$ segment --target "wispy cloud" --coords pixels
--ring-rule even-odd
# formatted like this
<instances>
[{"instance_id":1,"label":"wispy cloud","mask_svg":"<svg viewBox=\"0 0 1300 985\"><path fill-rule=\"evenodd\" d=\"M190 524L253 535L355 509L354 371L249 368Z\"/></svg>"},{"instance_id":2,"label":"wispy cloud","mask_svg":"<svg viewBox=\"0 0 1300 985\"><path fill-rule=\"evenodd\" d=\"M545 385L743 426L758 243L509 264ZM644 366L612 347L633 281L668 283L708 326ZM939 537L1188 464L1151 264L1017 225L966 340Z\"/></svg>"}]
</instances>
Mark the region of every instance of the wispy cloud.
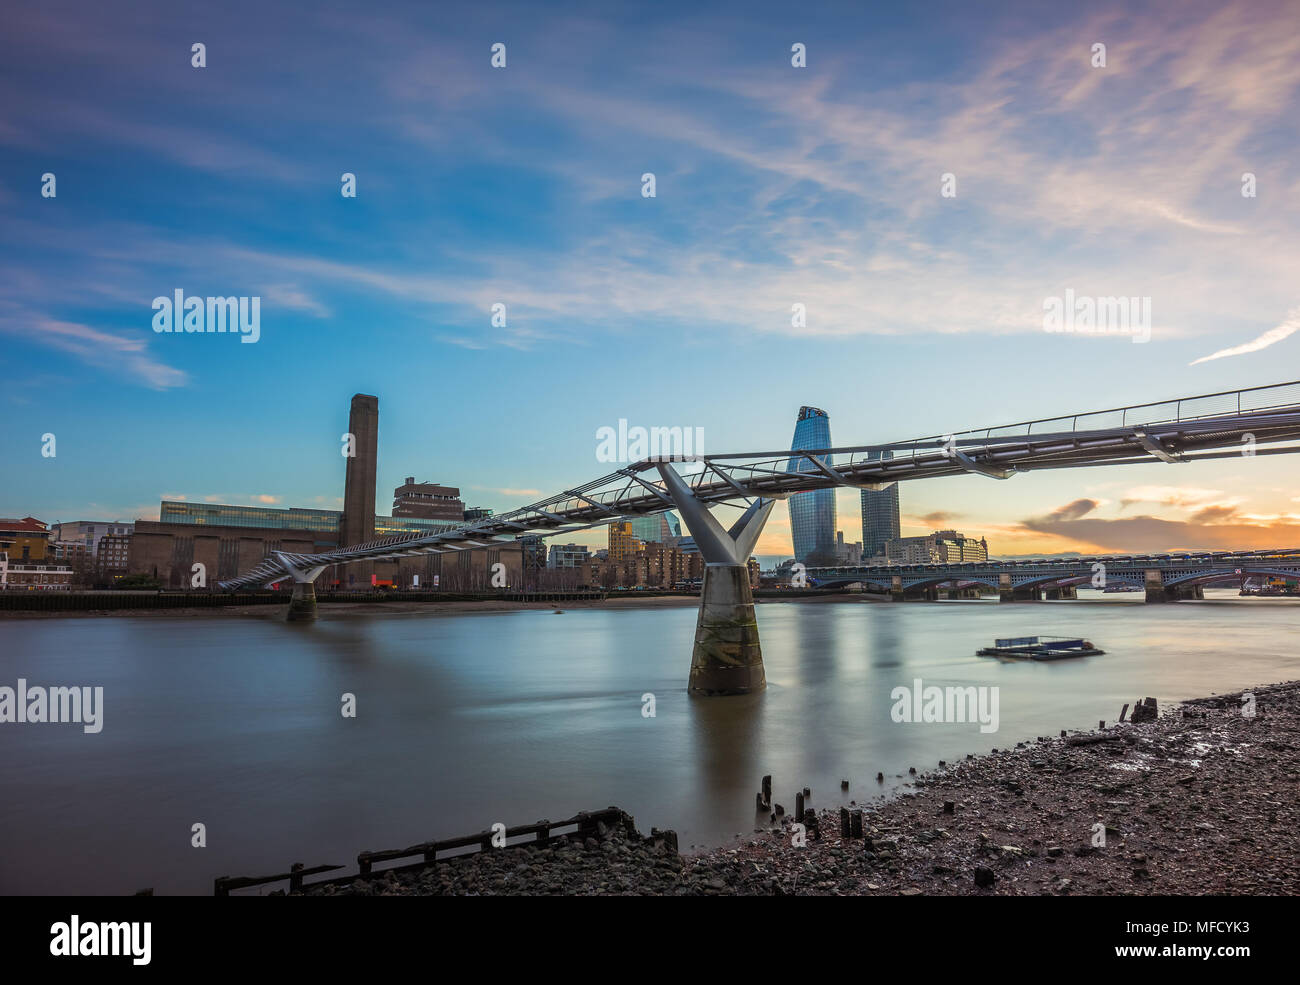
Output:
<instances>
[{"instance_id":1,"label":"wispy cloud","mask_svg":"<svg viewBox=\"0 0 1300 985\"><path fill-rule=\"evenodd\" d=\"M916 516L909 516L905 519L910 525L925 526L937 528L961 518L963 514L943 510L939 510Z\"/></svg>"},{"instance_id":2,"label":"wispy cloud","mask_svg":"<svg viewBox=\"0 0 1300 985\"><path fill-rule=\"evenodd\" d=\"M1185 509L1201 509L1211 505L1234 506L1243 501L1240 496L1229 496L1219 489L1193 487L1156 485L1143 485L1128 489L1123 495L1119 504L1122 510L1135 503L1151 503Z\"/></svg>"},{"instance_id":3,"label":"wispy cloud","mask_svg":"<svg viewBox=\"0 0 1300 985\"><path fill-rule=\"evenodd\" d=\"M39 316L27 317L14 315L0 317L0 330L12 336L71 354L89 365L105 368L151 388L161 390L184 386L188 383L188 374L151 356L143 335L117 334L80 323Z\"/></svg>"},{"instance_id":4,"label":"wispy cloud","mask_svg":"<svg viewBox=\"0 0 1300 985\"><path fill-rule=\"evenodd\" d=\"M1231 507L1212 506L1200 510L1187 520L1172 520L1149 515L1113 518L1091 516L1092 510L1081 501L1060 508L1045 516L1022 520L1020 527L1023 532L1047 536L1066 542L1062 548L1126 552L1165 552L1183 550L1228 550L1259 549L1289 545L1300 539L1300 519L1290 515L1255 516L1241 513Z\"/></svg>"},{"instance_id":5,"label":"wispy cloud","mask_svg":"<svg viewBox=\"0 0 1300 985\"><path fill-rule=\"evenodd\" d=\"M341 100L384 107L369 122L378 137L437 156L449 145L472 149L471 165L515 168L547 181L567 231L540 250L499 235L437 240L437 251L457 268L427 262L424 237L393 217L375 231L387 248L311 252L297 245L172 238L177 248L151 255L241 261L285 279L265 291L286 305L326 318L340 289L442 307L440 341L467 349L586 343L592 329L618 332L650 318L683 326L730 326L748 333L827 337L1040 332L1042 298L1067 286L1098 296L1152 295L1161 337L1220 330L1224 316L1251 317L1276 300L1270 292L1300 264L1293 205L1282 191L1285 155L1260 153L1260 142L1295 105L1300 79L1300 31L1265 30L1269 17L1295 20L1285 4L1189 13L1160 3L1145 14L1098 11L1036 34L1022 30L984 46L943 78L886 77L862 88L863 63L841 50L805 74L699 50L699 21L628 35L598 21L565 22L593 43L618 43L626 68L594 82L583 65L552 58L478 85L480 67L446 37L430 38L439 57L385 57L379 77L335 92ZM120 119L54 106L60 130L119 139L151 153L165 150L192 170L313 182L335 195L337 148L307 140L290 163L260 134L236 134L218 145L149 118ZM321 45L402 47L422 29L394 17L343 33L338 21L319 23ZM561 136L520 160L518 127L496 126L507 105ZM1268 209L1233 194L1245 160L1267 178ZM688 85L641 49L682 51L698 66ZM402 191L404 174L364 174L362 196ZM659 199L639 199L640 157L660 174ZM1087 40L1112 38L1109 68L1087 66ZM491 332L485 310L497 299L510 304L510 328ZM257 88L256 67L220 96L223 106ZM957 174L958 198L939 197L939 175ZM790 324L793 301L807 304L807 326ZM295 123L272 104L266 112L285 128ZM100 58L112 48L82 37Z\"/></svg>"},{"instance_id":6,"label":"wispy cloud","mask_svg":"<svg viewBox=\"0 0 1300 985\"><path fill-rule=\"evenodd\" d=\"M305 311L319 318L328 318L332 311L324 304L294 284L275 284L262 287L263 302L269 309L272 305L288 309Z\"/></svg>"},{"instance_id":7,"label":"wispy cloud","mask_svg":"<svg viewBox=\"0 0 1300 985\"><path fill-rule=\"evenodd\" d=\"M1290 310L1281 324L1265 332L1250 342L1219 350L1211 354L1192 361L1189 365L1193 365L1223 358L1256 352L1269 347L1286 339L1300 329L1300 306Z\"/></svg>"}]
</instances>

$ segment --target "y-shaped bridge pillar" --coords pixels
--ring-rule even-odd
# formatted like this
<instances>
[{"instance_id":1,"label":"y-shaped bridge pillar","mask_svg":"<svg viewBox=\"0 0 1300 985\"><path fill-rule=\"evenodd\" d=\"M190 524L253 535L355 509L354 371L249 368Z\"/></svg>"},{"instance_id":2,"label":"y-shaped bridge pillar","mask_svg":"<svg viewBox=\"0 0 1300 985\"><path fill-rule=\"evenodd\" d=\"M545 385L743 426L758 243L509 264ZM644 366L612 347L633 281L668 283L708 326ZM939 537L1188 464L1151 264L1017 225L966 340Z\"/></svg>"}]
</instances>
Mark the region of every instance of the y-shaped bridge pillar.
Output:
<instances>
[{"instance_id":1,"label":"y-shaped bridge pillar","mask_svg":"<svg viewBox=\"0 0 1300 985\"><path fill-rule=\"evenodd\" d=\"M744 694L764 690L766 683L749 576L746 564L776 500L756 500L734 525L726 531L670 465L660 463L659 470L674 505L678 508L706 563L688 689L691 694L710 696Z\"/></svg>"},{"instance_id":2,"label":"y-shaped bridge pillar","mask_svg":"<svg viewBox=\"0 0 1300 985\"><path fill-rule=\"evenodd\" d=\"M315 620L317 616L317 604L314 589L314 582L326 566L315 566L304 568L297 566L285 555L277 552L276 556L292 576L294 583L287 616L287 621L308 621Z\"/></svg>"}]
</instances>

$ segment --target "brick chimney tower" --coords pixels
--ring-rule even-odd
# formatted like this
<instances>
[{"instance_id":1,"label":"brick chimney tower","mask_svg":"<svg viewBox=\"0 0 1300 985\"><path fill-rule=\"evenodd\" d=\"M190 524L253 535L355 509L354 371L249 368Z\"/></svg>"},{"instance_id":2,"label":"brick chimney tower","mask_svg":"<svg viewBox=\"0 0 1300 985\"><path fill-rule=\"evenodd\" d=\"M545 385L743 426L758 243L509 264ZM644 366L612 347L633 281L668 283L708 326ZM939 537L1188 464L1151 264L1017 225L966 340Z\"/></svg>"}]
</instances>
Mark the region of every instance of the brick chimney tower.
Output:
<instances>
[{"instance_id":1,"label":"brick chimney tower","mask_svg":"<svg viewBox=\"0 0 1300 985\"><path fill-rule=\"evenodd\" d=\"M341 547L355 546L375 539L374 524L377 482L378 398L371 395L357 394L352 397L349 421L349 433L354 436L354 456L346 459L345 491L339 543Z\"/></svg>"}]
</instances>

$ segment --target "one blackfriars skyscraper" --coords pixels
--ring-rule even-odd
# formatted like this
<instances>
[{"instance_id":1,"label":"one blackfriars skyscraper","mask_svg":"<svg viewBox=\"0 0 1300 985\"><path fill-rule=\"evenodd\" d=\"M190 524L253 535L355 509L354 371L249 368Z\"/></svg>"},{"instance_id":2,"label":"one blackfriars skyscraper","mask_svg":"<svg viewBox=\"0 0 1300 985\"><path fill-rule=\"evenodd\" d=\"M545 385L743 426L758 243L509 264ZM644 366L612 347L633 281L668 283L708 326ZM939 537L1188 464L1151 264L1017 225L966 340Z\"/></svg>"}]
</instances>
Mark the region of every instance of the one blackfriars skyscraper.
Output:
<instances>
[{"instance_id":1,"label":"one blackfriars skyscraper","mask_svg":"<svg viewBox=\"0 0 1300 985\"><path fill-rule=\"evenodd\" d=\"M886 542L900 537L901 533L898 483L894 482L887 487L878 491L861 490L862 541L862 558L864 562L873 557L884 555ZM869 460L891 460L894 454L889 451L869 454Z\"/></svg>"},{"instance_id":2,"label":"one blackfriars skyscraper","mask_svg":"<svg viewBox=\"0 0 1300 985\"><path fill-rule=\"evenodd\" d=\"M835 564L835 544L836 518L835 489L823 489L794 494L788 499L794 552L797 561L816 564ZM825 449L831 446L829 419L824 410L804 405L799 412L792 442L792 451ZM787 472L817 472L815 465L806 458L792 456L787 463ZM815 456L826 465L833 465L833 456Z\"/></svg>"}]
</instances>

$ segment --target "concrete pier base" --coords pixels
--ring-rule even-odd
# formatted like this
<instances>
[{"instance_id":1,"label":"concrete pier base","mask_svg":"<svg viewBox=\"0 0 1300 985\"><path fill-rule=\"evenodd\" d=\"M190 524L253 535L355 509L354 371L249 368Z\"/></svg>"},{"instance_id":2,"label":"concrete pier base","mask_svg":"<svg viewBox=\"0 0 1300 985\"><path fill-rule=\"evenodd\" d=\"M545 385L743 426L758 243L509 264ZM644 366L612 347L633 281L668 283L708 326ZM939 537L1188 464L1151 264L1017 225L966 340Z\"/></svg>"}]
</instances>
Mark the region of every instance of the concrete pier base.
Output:
<instances>
[{"instance_id":1,"label":"concrete pier base","mask_svg":"<svg viewBox=\"0 0 1300 985\"><path fill-rule=\"evenodd\" d=\"M706 564L688 687L688 693L709 696L748 694L765 689L766 683L748 570L740 564Z\"/></svg>"},{"instance_id":2,"label":"concrete pier base","mask_svg":"<svg viewBox=\"0 0 1300 985\"><path fill-rule=\"evenodd\" d=\"M291 555L275 551L275 555L293 579L293 588L286 621L314 621L317 616L317 602L313 583L325 569L324 565L301 568L298 555Z\"/></svg>"},{"instance_id":3,"label":"concrete pier base","mask_svg":"<svg viewBox=\"0 0 1300 985\"><path fill-rule=\"evenodd\" d=\"M776 500L759 499L752 501L742 516L726 530L671 466L662 462L658 466L669 500L677 506L706 563L687 693L703 696L741 695L764 690L766 683L747 562Z\"/></svg>"},{"instance_id":4,"label":"concrete pier base","mask_svg":"<svg viewBox=\"0 0 1300 985\"><path fill-rule=\"evenodd\" d=\"M311 621L317 619L317 603L314 588L314 582L309 581L294 583L287 616L287 621Z\"/></svg>"},{"instance_id":5,"label":"concrete pier base","mask_svg":"<svg viewBox=\"0 0 1300 985\"><path fill-rule=\"evenodd\" d=\"M1148 583L1146 587L1146 601L1150 603L1161 602L1173 602L1183 600L1204 600L1204 585L1184 585L1166 586L1161 584L1153 585Z\"/></svg>"},{"instance_id":6,"label":"concrete pier base","mask_svg":"<svg viewBox=\"0 0 1300 985\"><path fill-rule=\"evenodd\" d=\"M999 602L1035 602L1042 601L1042 590L1037 587L1028 589L1016 588L1009 589L1004 587L999 589Z\"/></svg>"}]
</instances>

